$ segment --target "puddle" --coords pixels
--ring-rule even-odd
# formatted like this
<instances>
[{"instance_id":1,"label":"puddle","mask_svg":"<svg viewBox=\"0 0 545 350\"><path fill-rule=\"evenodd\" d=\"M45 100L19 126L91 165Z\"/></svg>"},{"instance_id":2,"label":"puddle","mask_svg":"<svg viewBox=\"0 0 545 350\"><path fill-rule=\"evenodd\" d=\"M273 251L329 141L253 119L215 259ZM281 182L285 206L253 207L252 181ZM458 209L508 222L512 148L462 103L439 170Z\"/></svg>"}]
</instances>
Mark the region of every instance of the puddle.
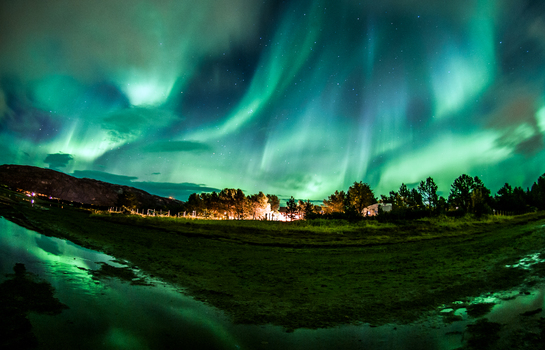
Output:
<instances>
[{"instance_id":1,"label":"puddle","mask_svg":"<svg viewBox=\"0 0 545 350\"><path fill-rule=\"evenodd\" d=\"M529 269L534 265L545 262L544 258L541 257L545 256L541 253L533 253L535 254L528 255L528 256L521 259L516 263L512 265L505 265L505 267L510 268L517 268L524 269L528 270Z\"/></svg>"}]
</instances>

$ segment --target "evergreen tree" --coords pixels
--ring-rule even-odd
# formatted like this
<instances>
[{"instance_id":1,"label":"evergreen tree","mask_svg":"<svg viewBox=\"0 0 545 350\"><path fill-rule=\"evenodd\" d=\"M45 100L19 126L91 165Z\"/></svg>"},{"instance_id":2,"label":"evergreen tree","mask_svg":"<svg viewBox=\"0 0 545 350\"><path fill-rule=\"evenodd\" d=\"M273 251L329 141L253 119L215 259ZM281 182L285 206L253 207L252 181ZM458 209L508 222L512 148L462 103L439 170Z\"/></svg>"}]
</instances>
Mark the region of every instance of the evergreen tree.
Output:
<instances>
[{"instance_id":1,"label":"evergreen tree","mask_svg":"<svg viewBox=\"0 0 545 350\"><path fill-rule=\"evenodd\" d=\"M495 197L496 205L495 204L496 209L503 211L514 213L521 213L529 211L529 206L532 202L528 193L524 191L521 187L517 187L513 188L506 182L503 187L499 189Z\"/></svg>"},{"instance_id":2,"label":"evergreen tree","mask_svg":"<svg viewBox=\"0 0 545 350\"><path fill-rule=\"evenodd\" d=\"M545 210L545 173L538 178L538 179L532 186L529 196L531 201L531 204L540 210Z\"/></svg>"},{"instance_id":3,"label":"evergreen tree","mask_svg":"<svg viewBox=\"0 0 545 350\"><path fill-rule=\"evenodd\" d=\"M474 185L474 179L467 175L463 174L454 180L454 182L451 186L450 194L448 199L449 205L465 212L469 211L471 203L471 192Z\"/></svg>"},{"instance_id":4,"label":"evergreen tree","mask_svg":"<svg viewBox=\"0 0 545 350\"><path fill-rule=\"evenodd\" d=\"M408 190L407 186L403 183L402 183L398 192L399 198L399 207L404 209L409 207L410 206L411 196L410 190Z\"/></svg>"},{"instance_id":5,"label":"evergreen tree","mask_svg":"<svg viewBox=\"0 0 545 350\"><path fill-rule=\"evenodd\" d=\"M299 201L299 211L300 213L305 219L312 218L314 214L320 213L319 212L320 207L315 206L313 203L312 204L308 198L307 201L303 202L304 201Z\"/></svg>"},{"instance_id":6,"label":"evergreen tree","mask_svg":"<svg viewBox=\"0 0 545 350\"><path fill-rule=\"evenodd\" d=\"M492 204L492 198L490 195L490 191L484 184L481 179L476 175L473 180L473 184L471 192L471 198L470 211L478 215L488 214L492 212L491 206Z\"/></svg>"},{"instance_id":7,"label":"evergreen tree","mask_svg":"<svg viewBox=\"0 0 545 350\"><path fill-rule=\"evenodd\" d=\"M204 208L204 204L202 199L200 195L196 193L192 193L189 197L186 203L185 204L185 210L189 212L190 215L193 211L200 213Z\"/></svg>"},{"instance_id":8,"label":"evergreen tree","mask_svg":"<svg viewBox=\"0 0 545 350\"><path fill-rule=\"evenodd\" d=\"M410 192L409 197L409 201L408 201L410 209L416 210L424 206L423 201L422 195L420 193L417 189L413 188Z\"/></svg>"},{"instance_id":9,"label":"evergreen tree","mask_svg":"<svg viewBox=\"0 0 545 350\"><path fill-rule=\"evenodd\" d=\"M293 220L298 211L297 204L297 203L292 195L291 197L287 202L287 214L290 220Z\"/></svg>"},{"instance_id":10,"label":"evergreen tree","mask_svg":"<svg viewBox=\"0 0 545 350\"><path fill-rule=\"evenodd\" d=\"M435 210L437 206L438 197L437 192L438 187L432 178L428 177L425 181L421 181L417 189L422 198L423 203L431 210Z\"/></svg>"},{"instance_id":11,"label":"evergreen tree","mask_svg":"<svg viewBox=\"0 0 545 350\"><path fill-rule=\"evenodd\" d=\"M496 209L504 211L512 211L514 208L514 199L513 190L511 186L506 182L498 191L496 195Z\"/></svg>"}]
</instances>

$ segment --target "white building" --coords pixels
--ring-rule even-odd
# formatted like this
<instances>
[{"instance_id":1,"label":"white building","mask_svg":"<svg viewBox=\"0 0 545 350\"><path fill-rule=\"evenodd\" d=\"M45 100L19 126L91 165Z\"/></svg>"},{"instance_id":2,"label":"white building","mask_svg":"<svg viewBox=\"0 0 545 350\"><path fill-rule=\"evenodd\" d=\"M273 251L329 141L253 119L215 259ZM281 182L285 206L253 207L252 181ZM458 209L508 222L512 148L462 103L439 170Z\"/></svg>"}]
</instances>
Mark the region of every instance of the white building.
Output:
<instances>
[{"instance_id":1,"label":"white building","mask_svg":"<svg viewBox=\"0 0 545 350\"><path fill-rule=\"evenodd\" d=\"M377 203L363 209L362 214L364 216L374 216L378 215L379 211L379 208L381 208L383 212L388 212L392 210L392 204L390 203Z\"/></svg>"}]
</instances>

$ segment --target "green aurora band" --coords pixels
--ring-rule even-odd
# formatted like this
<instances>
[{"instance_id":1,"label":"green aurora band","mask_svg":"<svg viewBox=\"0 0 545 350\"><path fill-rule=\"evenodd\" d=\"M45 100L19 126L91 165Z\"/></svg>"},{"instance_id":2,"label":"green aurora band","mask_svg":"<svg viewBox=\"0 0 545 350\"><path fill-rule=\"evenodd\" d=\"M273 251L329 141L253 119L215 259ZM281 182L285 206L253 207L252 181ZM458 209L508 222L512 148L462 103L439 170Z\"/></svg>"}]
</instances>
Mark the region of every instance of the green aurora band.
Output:
<instances>
[{"instance_id":1,"label":"green aurora band","mask_svg":"<svg viewBox=\"0 0 545 350\"><path fill-rule=\"evenodd\" d=\"M159 194L185 200L190 193L232 187L251 193L262 192L318 201L356 181L368 182L377 194L385 194L404 183L411 185L432 175L445 196L453 180L462 173L479 176L494 193L507 181L514 186L530 186L543 172L545 120L545 4L539 1L490 0L464 1L449 4L420 0L408 5L402 0L390 0L375 4L353 1L293 1L286 4L276 1L168 1L157 3L140 0L129 6L120 1L61 1L47 6L38 1L6 1L0 7L0 94L0 131L3 149L0 162L41 166L131 185Z\"/></svg>"}]
</instances>

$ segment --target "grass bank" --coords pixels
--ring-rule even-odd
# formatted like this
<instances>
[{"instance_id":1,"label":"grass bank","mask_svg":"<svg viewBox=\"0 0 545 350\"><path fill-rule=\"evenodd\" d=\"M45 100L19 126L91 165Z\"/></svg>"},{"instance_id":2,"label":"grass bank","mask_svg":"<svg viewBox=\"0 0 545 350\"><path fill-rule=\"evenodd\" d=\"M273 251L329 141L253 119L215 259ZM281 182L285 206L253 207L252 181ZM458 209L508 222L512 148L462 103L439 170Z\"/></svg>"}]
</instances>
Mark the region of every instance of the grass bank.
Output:
<instances>
[{"instance_id":1,"label":"grass bank","mask_svg":"<svg viewBox=\"0 0 545 350\"><path fill-rule=\"evenodd\" d=\"M47 235L65 238L83 246L102 251L128 261L150 274L186 288L186 293L223 310L239 323L280 325L290 330L302 327L314 328L361 322L375 324L412 322L439 305L488 292L518 286L531 274L545 277L545 263L536 264L531 271L505 268L527 254L544 251L545 243L545 213L538 213L524 216L481 221L467 220L451 222L447 219L380 225L375 222L363 222L355 225L344 223L296 223L190 221L109 215L93 215L89 212L70 208L41 207L13 198L0 199L0 214L13 221Z\"/></svg>"}]
</instances>

